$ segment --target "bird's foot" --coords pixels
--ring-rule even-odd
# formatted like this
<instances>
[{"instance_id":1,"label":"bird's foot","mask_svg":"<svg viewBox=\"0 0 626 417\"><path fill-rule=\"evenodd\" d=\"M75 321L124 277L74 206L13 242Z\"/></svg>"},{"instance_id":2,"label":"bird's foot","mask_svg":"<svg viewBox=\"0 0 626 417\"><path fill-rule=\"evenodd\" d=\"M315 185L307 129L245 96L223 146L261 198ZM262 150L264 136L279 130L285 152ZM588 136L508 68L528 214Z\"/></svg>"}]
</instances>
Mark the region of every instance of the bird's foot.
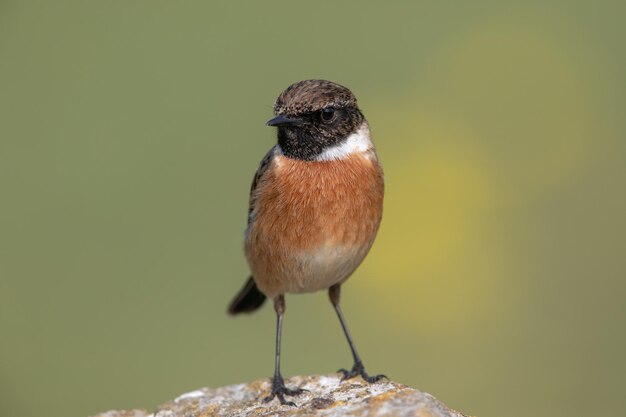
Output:
<instances>
[{"instance_id":1,"label":"bird's foot","mask_svg":"<svg viewBox=\"0 0 626 417\"><path fill-rule=\"evenodd\" d=\"M284 379L279 375L275 375L272 380L272 386L270 395L264 398L263 400L265 403L272 401L276 396L282 405L286 405L295 407L296 405L294 402L285 400L285 396L296 396L301 394L307 391L307 390L299 388L294 389L290 389L285 386Z\"/></svg>"},{"instance_id":2,"label":"bird's foot","mask_svg":"<svg viewBox=\"0 0 626 417\"><path fill-rule=\"evenodd\" d=\"M353 378L360 375L363 379L369 383L374 383L378 381L383 378L387 378L386 375L381 374L379 375L370 376L366 373L362 362L359 361L354 364L353 368L349 371L345 369L340 369L337 371L343 374L342 381Z\"/></svg>"}]
</instances>

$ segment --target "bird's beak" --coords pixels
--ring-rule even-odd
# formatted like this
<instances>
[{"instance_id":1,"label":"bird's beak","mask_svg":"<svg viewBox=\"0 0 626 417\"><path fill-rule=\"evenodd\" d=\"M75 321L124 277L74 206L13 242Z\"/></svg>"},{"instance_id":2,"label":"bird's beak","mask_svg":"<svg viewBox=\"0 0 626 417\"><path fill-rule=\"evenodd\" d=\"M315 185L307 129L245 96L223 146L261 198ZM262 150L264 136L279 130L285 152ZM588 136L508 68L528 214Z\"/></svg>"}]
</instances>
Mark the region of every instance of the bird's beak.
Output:
<instances>
[{"instance_id":1,"label":"bird's beak","mask_svg":"<svg viewBox=\"0 0 626 417\"><path fill-rule=\"evenodd\" d=\"M266 125L271 126L296 126L301 124L301 120L297 119L289 118L283 115L279 115L267 121Z\"/></svg>"}]
</instances>

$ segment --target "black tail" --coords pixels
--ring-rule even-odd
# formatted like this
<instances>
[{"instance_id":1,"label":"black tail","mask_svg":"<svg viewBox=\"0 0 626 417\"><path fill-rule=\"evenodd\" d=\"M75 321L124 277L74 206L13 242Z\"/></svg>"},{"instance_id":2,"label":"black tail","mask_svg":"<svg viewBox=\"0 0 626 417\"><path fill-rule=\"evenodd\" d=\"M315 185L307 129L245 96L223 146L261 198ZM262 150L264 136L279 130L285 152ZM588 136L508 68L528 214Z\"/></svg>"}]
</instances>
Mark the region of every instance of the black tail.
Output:
<instances>
[{"instance_id":1,"label":"black tail","mask_svg":"<svg viewBox=\"0 0 626 417\"><path fill-rule=\"evenodd\" d=\"M229 314L234 315L241 313L250 313L261 307L265 301L266 297L258 288L255 283L253 277L250 277L246 283L229 305L228 312Z\"/></svg>"}]
</instances>

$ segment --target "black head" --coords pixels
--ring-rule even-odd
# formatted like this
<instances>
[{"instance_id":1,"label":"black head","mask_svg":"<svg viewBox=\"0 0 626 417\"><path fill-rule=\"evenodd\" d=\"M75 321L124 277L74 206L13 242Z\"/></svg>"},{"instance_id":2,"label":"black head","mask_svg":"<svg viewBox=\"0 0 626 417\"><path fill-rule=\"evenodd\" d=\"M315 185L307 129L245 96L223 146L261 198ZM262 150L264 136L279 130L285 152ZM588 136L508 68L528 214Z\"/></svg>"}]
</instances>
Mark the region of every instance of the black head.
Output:
<instances>
[{"instance_id":1,"label":"black head","mask_svg":"<svg viewBox=\"0 0 626 417\"><path fill-rule=\"evenodd\" d=\"M305 160L313 160L326 149L338 144L352 133L356 132L365 120L363 115L357 106L356 98L349 89L333 82L322 80L305 80L293 84L280 94L274 106L275 117L266 123L277 128L278 143L284 155L294 158Z\"/></svg>"}]
</instances>

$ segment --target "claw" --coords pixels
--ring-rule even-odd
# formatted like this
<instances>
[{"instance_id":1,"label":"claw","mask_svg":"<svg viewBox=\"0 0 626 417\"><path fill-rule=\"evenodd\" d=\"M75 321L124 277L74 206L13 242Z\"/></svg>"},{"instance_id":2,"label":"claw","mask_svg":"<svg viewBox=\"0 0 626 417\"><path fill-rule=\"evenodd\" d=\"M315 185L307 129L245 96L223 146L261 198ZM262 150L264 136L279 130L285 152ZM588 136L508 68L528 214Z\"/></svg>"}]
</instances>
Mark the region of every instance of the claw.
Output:
<instances>
[{"instance_id":1,"label":"claw","mask_svg":"<svg viewBox=\"0 0 626 417\"><path fill-rule=\"evenodd\" d=\"M361 362L357 362L350 371L342 368L336 371L343 374L341 381L344 381L353 378L357 376L361 376L366 382L370 383L374 383L384 378L387 378L387 376L382 374L370 376L365 372L365 368Z\"/></svg>"},{"instance_id":2,"label":"claw","mask_svg":"<svg viewBox=\"0 0 626 417\"><path fill-rule=\"evenodd\" d=\"M285 386L284 379L280 376L275 376L272 380L272 386L270 395L264 398L263 402L267 403L271 401L276 397L282 405L296 407L295 403L291 401L287 401L284 396L296 396L309 391L304 389L298 388L294 389L290 389Z\"/></svg>"},{"instance_id":3,"label":"claw","mask_svg":"<svg viewBox=\"0 0 626 417\"><path fill-rule=\"evenodd\" d=\"M362 374L363 377L367 382L372 383L378 382L379 380L384 379L388 379L386 375L382 374L380 374L372 376L367 376L367 374L365 374L365 376Z\"/></svg>"},{"instance_id":4,"label":"claw","mask_svg":"<svg viewBox=\"0 0 626 417\"><path fill-rule=\"evenodd\" d=\"M343 368L342 368L337 371L337 372L342 374L341 382L342 381L344 381L350 378L351 378L351 372ZM354 374L353 376L355 376Z\"/></svg>"}]
</instances>

